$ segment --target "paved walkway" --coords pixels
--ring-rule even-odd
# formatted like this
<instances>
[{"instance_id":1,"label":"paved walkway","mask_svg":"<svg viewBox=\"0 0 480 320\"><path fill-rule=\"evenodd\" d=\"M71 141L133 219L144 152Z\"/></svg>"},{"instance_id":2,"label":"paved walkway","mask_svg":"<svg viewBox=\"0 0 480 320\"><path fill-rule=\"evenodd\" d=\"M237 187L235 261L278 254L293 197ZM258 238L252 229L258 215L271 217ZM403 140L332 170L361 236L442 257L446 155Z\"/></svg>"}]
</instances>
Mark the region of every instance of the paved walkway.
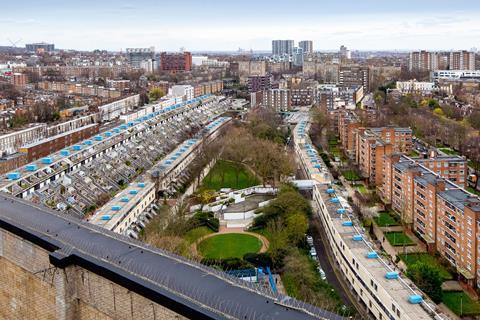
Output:
<instances>
[{"instance_id":1,"label":"paved walkway","mask_svg":"<svg viewBox=\"0 0 480 320\"><path fill-rule=\"evenodd\" d=\"M263 253L267 251L269 246L269 242L267 238L259 234L243 230L243 228L227 228L224 226L220 226L219 231L219 232L209 234L202 237L198 239L191 245L191 251L193 255L200 255L197 249L197 244L208 238L216 236L220 234L227 234L231 233L236 234L245 234L253 236L260 240L262 244L262 246L259 252L259 253Z\"/></svg>"}]
</instances>

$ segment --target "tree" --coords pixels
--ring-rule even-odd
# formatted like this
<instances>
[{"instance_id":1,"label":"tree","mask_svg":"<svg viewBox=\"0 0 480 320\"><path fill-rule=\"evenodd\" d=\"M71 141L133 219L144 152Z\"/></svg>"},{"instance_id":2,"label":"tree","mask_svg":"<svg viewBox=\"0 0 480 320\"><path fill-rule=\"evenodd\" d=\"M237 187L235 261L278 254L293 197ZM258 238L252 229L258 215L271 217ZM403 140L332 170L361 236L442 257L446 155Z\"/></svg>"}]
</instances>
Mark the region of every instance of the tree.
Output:
<instances>
[{"instance_id":1,"label":"tree","mask_svg":"<svg viewBox=\"0 0 480 320\"><path fill-rule=\"evenodd\" d=\"M286 218L286 230L289 239L292 244L296 245L302 241L305 237L305 235L308 229L308 220L305 213L298 212L291 215Z\"/></svg>"},{"instance_id":2,"label":"tree","mask_svg":"<svg viewBox=\"0 0 480 320\"><path fill-rule=\"evenodd\" d=\"M443 292L441 286L443 281L437 268L433 266L423 262L417 262L408 268L407 274L415 283L419 288L423 291L436 303L440 303L442 300Z\"/></svg>"},{"instance_id":3,"label":"tree","mask_svg":"<svg viewBox=\"0 0 480 320\"><path fill-rule=\"evenodd\" d=\"M326 109L318 106L317 106L311 109L311 118L313 122L316 126L318 126L320 136L321 135L322 135L324 128L328 126L330 121L329 122L329 117Z\"/></svg>"},{"instance_id":4,"label":"tree","mask_svg":"<svg viewBox=\"0 0 480 320\"><path fill-rule=\"evenodd\" d=\"M165 95L165 94L161 88L156 87L151 89L148 95L149 101L156 101Z\"/></svg>"},{"instance_id":5,"label":"tree","mask_svg":"<svg viewBox=\"0 0 480 320\"><path fill-rule=\"evenodd\" d=\"M468 116L468 121L472 127L478 130L480 130L480 111L473 111L469 117Z\"/></svg>"},{"instance_id":6,"label":"tree","mask_svg":"<svg viewBox=\"0 0 480 320\"><path fill-rule=\"evenodd\" d=\"M203 210L203 206L211 202L215 197L215 190L207 189L205 190L200 190L197 195L197 198L201 204Z\"/></svg>"}]
</instances>

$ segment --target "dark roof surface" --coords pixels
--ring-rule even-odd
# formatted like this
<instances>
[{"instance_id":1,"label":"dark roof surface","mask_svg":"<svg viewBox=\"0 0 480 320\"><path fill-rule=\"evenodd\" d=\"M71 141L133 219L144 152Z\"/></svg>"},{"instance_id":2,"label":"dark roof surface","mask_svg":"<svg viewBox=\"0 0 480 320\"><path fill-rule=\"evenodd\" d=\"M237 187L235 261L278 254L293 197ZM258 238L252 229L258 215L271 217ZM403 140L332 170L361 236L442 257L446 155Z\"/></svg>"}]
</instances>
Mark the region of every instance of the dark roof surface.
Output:
<instances>
[{"instance_id":1,"label":"dark roof surface","mask_svg":"<svg viewBox=\"0 0 480 320\"><path fill-rule=\"evenodd\" d=\"M51 262L60 267L75 264L98 274L152 300L188 317L199 319L220 319L228 317L247 319L343 319L336 315L302 303L302 311L298 302L288 297L276 294L223 273L172 254L150 247L145 244L89 224L73 217L61 215L55 212L28 202L1 194L0 199L0 227L17 234L51 252L50 257Z\"/></svg>"}]
</instances>

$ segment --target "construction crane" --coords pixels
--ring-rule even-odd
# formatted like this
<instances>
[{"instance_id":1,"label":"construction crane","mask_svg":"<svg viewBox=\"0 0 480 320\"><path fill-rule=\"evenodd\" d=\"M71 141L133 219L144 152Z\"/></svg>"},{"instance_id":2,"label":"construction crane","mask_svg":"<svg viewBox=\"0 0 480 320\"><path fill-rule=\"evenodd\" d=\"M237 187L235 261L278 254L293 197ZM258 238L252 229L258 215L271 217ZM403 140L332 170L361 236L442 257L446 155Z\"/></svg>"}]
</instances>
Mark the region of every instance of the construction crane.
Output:
<instances>
[{"instance_id":1,"label":"construction crane","mask_svg":"<svg viewBox=\"0 0 480 320\"><path fill-rule=\"evenodd\" d=\"M9 41L13 48L14 48L18 47L16 45L23 39L19 39L15 41L10 40L12 39L7 38L8 42Z\"/></svg>"}]
</instances>

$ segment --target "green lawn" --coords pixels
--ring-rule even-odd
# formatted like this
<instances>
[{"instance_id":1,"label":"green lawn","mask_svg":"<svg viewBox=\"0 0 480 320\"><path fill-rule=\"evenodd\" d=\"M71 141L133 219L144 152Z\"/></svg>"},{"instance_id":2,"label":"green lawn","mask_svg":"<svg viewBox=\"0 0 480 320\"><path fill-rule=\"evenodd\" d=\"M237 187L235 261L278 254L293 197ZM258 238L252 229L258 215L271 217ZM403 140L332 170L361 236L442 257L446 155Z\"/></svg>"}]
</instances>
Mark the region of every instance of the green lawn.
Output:
<instances>
[{"instance_id":1,"label":"green lawn","mask_svg":"<svg viewBox=\"0 0 480 320\"><path fill-rule=\"evenodd\" d=\"M461 291L449 291L443 293L443 303L451 310L456 314L460 316L474 316L480 314L480 302L474 301L466 294Z\"/></svg>"},{"instance_id":2,"label":"green lawn","mask_svg":"<svg viewBox=\"0 0 480 320\"><path fill-rule=\"evenodd\" d=\"M480 196L480 191L476 190L472 187L467 187L466 190L470 192L479 196Z\"/></svg>"},{"instance_id":3,"label":"green lawn","mask_svg":"<svg viewBox=\"0 0 480 320\"><path fill-rule=\"evenodd\" d=\"M390 244L394 246L413 245L416 243L402 231L395 231L393 232L385 232L384 234L386 238L390 243Z\"/></svg>"},{"instance_id":4,"label":"green lawn","mask_svg":"<svg viewBox=\"0 0 480 320\"><path fill-rule=\"evenodd\" d=\"M409 154L410 157L418 157L419 155L419 153L415 150L411 150L411 152Z\"/></svg>"},{"instance_id":5,"label":"green lawn","mask_svg":"<svg viewBox=\"0 0 480 320\"><path fill-rule=\"evenodd\" d=\"M359 184L355 186L355 189L359 191L360 193L365 194L369 193L368 189L362 184Z\"/></svg>"},{"instance_id":6,"label":"green lawn","mask_svg":"<svg viewBox=\"0 0 480 320\"><path fill-rule=\"evenodd\" d=\"M376 224L380 227L396 226L400 225L398 219L393 213L382 211L384 212L379 212L379 216L378 217L374 217Z\"/></svg>"},{"instance_id":7,"label":"green lawn","mask_svg":"<svg viewBox=\"0 0 480 320\"><path fill-rule=\"evenodd\" d=\"M450 148L446 148L447 147L443 148L440 148L438 149L448 155L458 155L458 152L455 151Z\"/></svg>"},{"instance_id":8,"label":"green lawn","mask_svg":"<svg viewBox=\"0 0 480 320\"><path fill-rule=\"evenodd\" d=\"M242 258L247 253L256 253L261 249L262 245L261 241L257 238L253 236L245 234L238 234L235 233L231 234L220 234L206 239L198 244L198 249L202 256L206 258L214 259L235 258L233 257Z\"/></svg>"},{"instance_id":9,"label":"green lawn","mask_svg":"<svg viewBox=\"0 0 480 320\"><path fill-rule=\"evenodd\" d=\"M342 173L343 175L347 181L354 181L359 180L362 178L353 170L346 170Z\"/></svg>"},{"instance_id":10,"label":"green lawn","mask_svg":"<svg viewBox=\"0 0 480 320\"><path fill-rule=\"evenodd\" d=\"M422 262L434 266L439 272L441 277L445 280L450 280L453 278L451 273L443 266L439 262L436 257L427 253L410 253L408 254L401 254L397 255L407 264L407 268L413 265L418 262Z\"/></svg>"},{"instance_id":11,"label":"green lawn","mask_svg":"<svg viewBox=\"0 0 480 320\"><path fill-rule=\"evenodd\" d=\"M242 189L260 184L256 177L243 166L232 162L227 161L219 160L214 166L209 173L203 180L203 188L210 189L219 190L223 188ZM237 179L237 171L238 173L238 182Z\"/></svg>"},{"instance_id":12,"label":"green lawn","mask_svg":"<svg viewBox=\"0 0 480 320\"><path fill-rule=\"evenodd\" d=\"M207 227L206 226L202 226L191 230L187 232L184 236L184 239L191 244L192 243L196 242L195 241L208 234L213 233L213 231Z\"/></svg>"},{"instance_id":13,"label":"green lawn","mask_svg":"<svg viewBox=\"0 0 480 320\"><path fill-rule=\"evenodd\" d=\"M335 157L340 157L341 154L339 148L335 145L330 145L329 148L329 152Z\"/></svg>"}]
</instances>

